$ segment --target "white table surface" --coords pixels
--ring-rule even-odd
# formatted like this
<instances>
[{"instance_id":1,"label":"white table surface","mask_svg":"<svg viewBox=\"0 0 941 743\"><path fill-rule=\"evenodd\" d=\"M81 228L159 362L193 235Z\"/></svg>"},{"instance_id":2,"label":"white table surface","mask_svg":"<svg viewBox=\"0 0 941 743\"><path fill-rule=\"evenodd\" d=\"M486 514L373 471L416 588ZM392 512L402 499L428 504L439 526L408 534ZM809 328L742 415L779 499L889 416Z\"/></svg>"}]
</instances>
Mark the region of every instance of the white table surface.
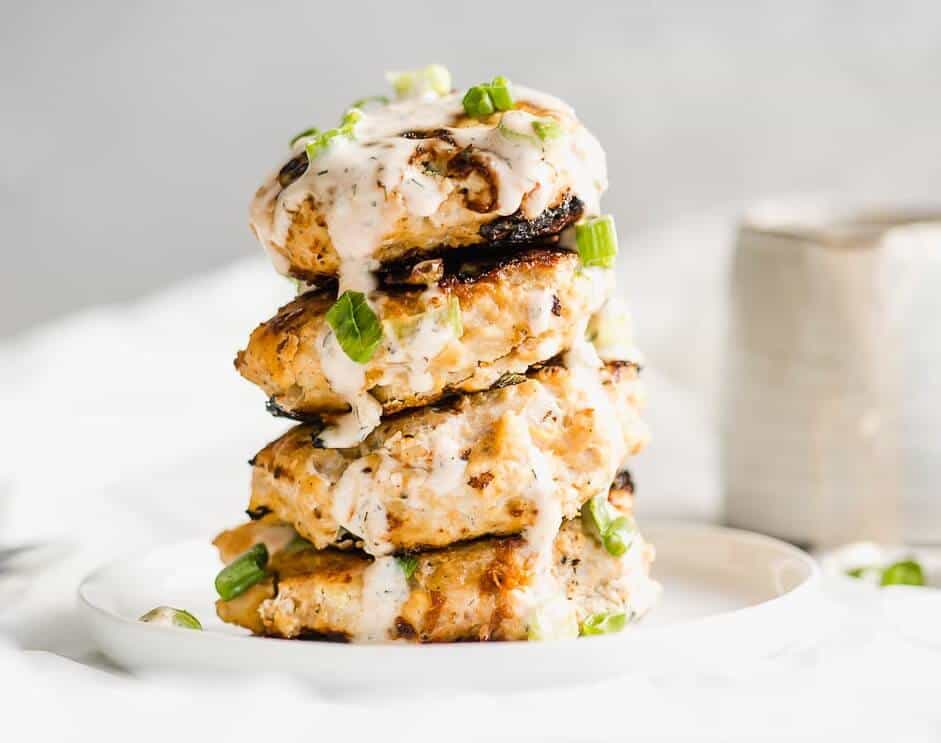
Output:
<instances>
[{"instance_id":1,"label":"white table surface","mask_svg":"<svg viewBox=\"0 0 941 743\"><path fill-rule=\"evenodd\" d=\"M201 734L240 740L278 733L299 737L365 739L371 732L387 740L614 740L625 739L790 740L938 740L941 734L938 697L941 651L928 632L913 636L896 614L887 614L878 595L861 601L832 590L817 633L802 651L750 668L728 667L665 673L662 677L632 676L605 685L535 693L409 699L330 699L283 677L207 679L128 675L110 667L92 646L75 612L75 589L80 578L104 559L150 545L204 535L240 521L248 490L247 458L286 426L265 414L262 395L234 372L230 361L251 330L292 291L259 257L192 280L130 305L103 307L76 315L0 346L0 545L36 539L65 540L66 557L22 579L0 578L0 729L28 734L32 740L152 740L172 735L195 741ZM697 520L715 520L719 508L712 397L721 324L728 221L715 217L633 240L637 250L621 266L623 292L635 310L639 342L647 355L654 442L638 466L640 520L680 516ZM674 296L696 296L700 309L694 320L669 310ZM676 251L713 245L712 262L684 260ZM705 361L689 369L690 350Z\"/></svg>"}]
</instances>

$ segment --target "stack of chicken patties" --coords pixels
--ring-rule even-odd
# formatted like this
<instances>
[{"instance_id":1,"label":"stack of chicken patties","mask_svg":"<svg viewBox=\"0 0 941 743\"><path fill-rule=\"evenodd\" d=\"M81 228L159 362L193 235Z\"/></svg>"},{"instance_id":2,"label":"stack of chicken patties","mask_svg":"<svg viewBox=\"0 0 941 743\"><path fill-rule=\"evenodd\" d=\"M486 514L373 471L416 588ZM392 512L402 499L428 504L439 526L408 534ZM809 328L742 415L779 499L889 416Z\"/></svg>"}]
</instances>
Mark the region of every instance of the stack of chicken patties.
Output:
<instances>
[{"instance_id":1,"label":"stack of chicken patties","mask_svg":"<svg viewBox=\"0 0 941 743\"><path fill-rule=\"evenodd\" d=\"M548 95L511 85L504 79L453 92L444 70L435 66L396 78L400 100L351 108L336 129L299 134L289 160L261 187L252 205L252 227L280 270L300 283L298 296L255 330L235 361L240 373L267 393L269 411L301 422L254 456L249 521L215 539L226 566L217 578L219 616L261 634L285 637L322 637L364 642L542 639L615 631L644 614L656 599L657 586L648 576L654 550L640 537L631 515L633 488L624 460L644 447L648 433L637 415L642 395L625 313L612 296L616 239L611 219L600 215L598 201L607 184L603 151L567 105Z\"/></svg>"}]
</instances>

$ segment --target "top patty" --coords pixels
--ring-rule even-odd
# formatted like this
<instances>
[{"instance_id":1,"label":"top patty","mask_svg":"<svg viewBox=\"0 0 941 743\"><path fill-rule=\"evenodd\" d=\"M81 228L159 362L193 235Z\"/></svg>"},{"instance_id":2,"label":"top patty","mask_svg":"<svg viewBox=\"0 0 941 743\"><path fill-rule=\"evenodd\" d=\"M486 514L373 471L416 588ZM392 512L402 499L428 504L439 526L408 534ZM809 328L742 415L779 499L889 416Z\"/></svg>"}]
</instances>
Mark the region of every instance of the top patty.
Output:
<instances>
[{"instance_id":1,"label":"top patty","mask_svg":"<svg viewBox=\"0 0 941 743\"><path fill-rule=\"evenodd\" d=\"M578 256L558 248L544 247L510 255L494 253L472 257L460 251L412 266L391 269L384 278L385 291L373 294L372 303L384 326L384 340L365 367L365 389L381 403L384 415L433 402L450 392L472 392L488 388L505 374L517 374L568 349L583 330L587 318L601 307L610 272L580 268ZM330 328L324 317L336 298L332 289L308 291L280 309L276 315L253 331L247 346L236 358L237 371L268 394L275 409L293 417L340 414L349 410L348 399L334 391L321 363L322 346ZM399 282L423 282L431 284L426 287ZM460 321L455 326L455 309Z\"/></svg>"},{"instance_id":2,"label":"top patty","mask_svg":"<svg viewBox=\"0 0 941 743\"><path fill-rule=\"evenodd\" d=\"M310 161L302 139L292 157L259 188L251 207L251 226L281 272L312 283L325 276L341 275L349 269L374 268L386 262L429 251L485 243L513 244L554 235L586 213L597 214L600 195L606 186L604 154L594 137L580 124L571 108L556 98L518 87L515 109L479 120L465 116L458 92L433 100L401 101L367 111L350 136L335 138ZM559 136L546 141L534 136L532 123L551 120L559 127Z\"/></svg>"}]
</instances>

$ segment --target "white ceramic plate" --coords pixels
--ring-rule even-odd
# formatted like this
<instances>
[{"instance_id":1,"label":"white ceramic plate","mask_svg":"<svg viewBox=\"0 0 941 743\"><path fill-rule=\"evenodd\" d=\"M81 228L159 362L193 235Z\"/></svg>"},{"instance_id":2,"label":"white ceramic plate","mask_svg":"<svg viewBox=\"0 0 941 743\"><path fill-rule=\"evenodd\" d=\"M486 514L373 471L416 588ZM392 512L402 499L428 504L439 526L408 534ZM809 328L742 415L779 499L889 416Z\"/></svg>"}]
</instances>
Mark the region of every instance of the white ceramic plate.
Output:
<instances>
[{"instance_id":1,"label":"white ceramic plate","mask_svg":"<svg viewBox=\"0 0 941 743\"><path fill-rule=\"evenodd\" d=\"M215 618L213 580L220 564L209 542L184 542L106 565L85 579L79 589L80 605L100 649L119 665L130 670L175 669L236 672L286 671L304 676L325 690L404 688L413 693L422 687L475 689L516 688L598 681L633 671L658 674L692 666L719 669L729 662L758 661L806 643L817 612L820 580L815 561L805 553L781 541L747 532L710 526L680 524L647 527L643 533L658 548L654 575L665 587L661 601L648 618L617 635L549 642L436 645L355 645L256 638ZM148 625L136 619L157 604L188 609L202 620L204 632Z\"/></svg>"}]
</instances>

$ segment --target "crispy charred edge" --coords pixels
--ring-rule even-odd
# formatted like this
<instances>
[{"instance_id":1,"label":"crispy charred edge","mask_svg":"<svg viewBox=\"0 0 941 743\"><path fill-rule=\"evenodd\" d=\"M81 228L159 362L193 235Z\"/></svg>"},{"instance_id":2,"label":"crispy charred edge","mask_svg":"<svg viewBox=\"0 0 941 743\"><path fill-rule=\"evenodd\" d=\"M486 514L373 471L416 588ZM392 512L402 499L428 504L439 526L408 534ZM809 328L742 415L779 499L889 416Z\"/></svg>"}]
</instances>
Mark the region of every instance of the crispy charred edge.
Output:
<instances>
[{"instance_id":1,"label":"crispy charred edge","mask_svg":"<svg viewBox=\"0 0 941 743\"><path fill-rule=\"evenodd\" d=\"M421 255L417 261L415 257L400 259L381 268L378 274L380 284L389 294L419 292L424 286L408 283L420 265L432 261L439 261L441 265L441 276L436 282L438 286L444 289L496 280L513 272L535 269L541 267L550 268L565 259L574 260L574 254L558 245L557 241L547 240L528 246L524 249L507 252L505 245L480 245L440 251Z\"/></svg>"},{"instance_id":2,"label":"crispy charred edge","mask_svg":"<svg viewBox=\"0 0 941 743\"><path fill-rule=\"evenodd\" d=\"M254 509L248 508L245 512L251 521L257 521L272 513L272 509L266 506L260 506ZM254 467L254 459L249 462Z\"/></svg>"},{"instance_id":3,"label":"crispy charred edge","mask_svg":"<svg viewBox=\"0 0 941 743\"><path fill-rule=\"evenodd\" d=\"M627 469L623 469L618 471L613 482L612 481L611 489L625 492L633 495L635 492L635 485L631 474Z\"/></svg>"},{"instance_id":4,"label":"crispy charred edge","mask_svg":"<svg viewBox=\"0 0 941 743\"><path fill-rule=\"evenodd\" d=\"M420 130L414 129L401 132L399 136L406 139L418 140L433 139L442 141L453 147L458 147L451 132L448 129L440 128L428 130Z\"/></svg>"},{"instance_id":5,"label":"crispy charred edge","mask_svg":"<svg viewBox=\"0 0 941 743\"><path fill-rule=\"evenodd\" d=\"M500 256L508 258L527 248L571 252L558 246L559 232L579 220L583 212L582 202L570 193L559 206L550 208L533 220L525 219L519 210L508 217L501 217L479 229L486 241L469 246L455 247L443 244L436 248L408 250L394 260L383 263L376 272L381 289L392 290L408 282L408 276L417 264L430 260L441 259L445 261L445 279L449 269L454 272L454 266L479 261L494 263ZM290 276L316 287L311 292L325 291L336 295L336 276L291 267L288 272Z\"/></svg>"},{"instance_id":6,"label":"crispy charred edge","mask_svg":"<svg viewBox=\"0 0 941 743\"><path fill-rule=\"evenodd\" d=\"M584 203L573 194L568 194L559 206L549 208L533 220L525 219L520 210L509 216L500 218L480 227L479 233L487 242L516 244L530 242L548 235L555 235L581 218L584 212Z\"/></svg>"},{"instance_id":7,"label":"crispy charred edge","mask_svg":"<svg viewBox=\"0 0 941 743\"><path fill-rule=\"evenodd\" d=\"M277 179L282 189L286 188L303 176L309 165L309 159L306 150L302 151L290 159L278 172Z\"/></svg>"},{"instance_id":8,"label":"crispy charred edge","mask_svg":"<svg viewBox=\"0 0 941 743\"><path fill-rule=\"evenodd\" d=\"M272 396L266 401L265 406L267 412L274 417L278 417L305 423L316 423L322 420L317 416L311 416L291 411L280 406Z\"/></svg>"}]
</instances>

